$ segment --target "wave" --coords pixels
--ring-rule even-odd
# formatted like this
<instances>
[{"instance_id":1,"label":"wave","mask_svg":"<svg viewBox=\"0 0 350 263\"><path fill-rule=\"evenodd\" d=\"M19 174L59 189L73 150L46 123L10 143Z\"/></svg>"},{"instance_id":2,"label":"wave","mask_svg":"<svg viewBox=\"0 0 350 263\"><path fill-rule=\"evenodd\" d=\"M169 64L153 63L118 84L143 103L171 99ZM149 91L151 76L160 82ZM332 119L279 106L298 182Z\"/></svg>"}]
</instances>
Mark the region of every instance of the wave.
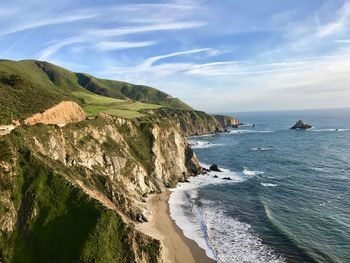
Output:
<instances>
[{"instance_id":1,"label":"wave","mask_svg":"<svg viewBox=\"0 0 350 263\"><path fill-rule=\"evenodd\" d=\"M180 188L176 188L172 193L169 200L170 212L171 217L175 220L176 224L183 230L185 236L195 241L199 246L205 250L208 256L218 262L224 263L237 262L249 262L254 263L267 262L275 263L286 262L283 258L274 254L274 252L269 246L265 245L262 241L254 232L249 224L242 222L235 218L228 216L226 212L216 203L206 200L199 199L197 189L185 187L188 190L184 190Z\"/></svg>"},{"instance_id":2,"label":"wave","mask_svg":"<svg viewBox=\"0 0 350 263\"><path fill-rule=\"evenodd\" d=\"M238 126L243 127L255 127L255 125L250 123L244 123L246 124L241 124Z\"/></svg>"},{"instance_id":3,"label":"wave","mask_svg":"<svg viewBox=\"0 0 350 263\"><path fill-rule=\"evenodd\" d=\"M319 129L311 128L313 129L309 129L306 131L319 132L346 132L350 131L350 129L346 128L335 128L323 129Z\"/></svg>"},{"instance_id":4,"label":"wave","mask_svg":"<svg viewBox=\"0 0 350 263\"><path fill-rule=\"evenodd\" d=\"M170 215L177 225L182 229L185 236L195 241L200 247L206 251L207 256L219 262L216 250L212 247L211 240L209 233L210 230L204 216L205 212L204 213L205 207L198 205L198 189L204 186L219 184L225 184L241 182L245 180L240 174L231 171L220 167L223 172L211 172L207 174L189 178L189 183L179 183L176 188L173 188L169 200ZM232 180L223 180L224 177L230 178ZM205 164L200 164L203 166L209 166ZM217 178L213 177L217 175Z\"/></svg>"},{"instance_id":5,"label":"wave","mask_svg":"<svg viewBox=\"0 0 350 263\"><path fill-rule=\"evenodd\" d=\"M314 263L319 262L308 253L309 252L304 246L300 244L298 240L293 233L292 233L286 228L277 220L274 217L272 212L268 206L265 202L261 201L261 204L263 207L268 220L275 228L279 233L279 235L285 239L290 244L290 248L296 249L295 250L294 256L291 256L291 259L294 259L293 262L316 262ZM332 261L324 261L327 262L334 262ZM323 254L322 252L318 251L318 252ZM325 257L328 258L328 256Z\"/></svg>"},{"instance_id":6,"label":"wave","mask_svg":"<svg viewBox=\"0 0 350 263\"><path fill-rule=\"evenodd\" d=\"M244 134L259 133L272 133L275 131L269 130L252 130L244 129L246 130L241 129L239 130L231 130L230 129L229 134Z\"/></svg>"},{"instance_id":7,"label":"wave","mask_svg":"<svg viewBox=\"0 0 350 263\"><path fill-rule=\"evenodd\" d=\"M271 148L270 148L266 147L268 148L260 147L255 147L250 149L253 151L270 151L273 149Z\"/></svg>"},{"instance_id":8,"label":"wave","mask_svg":"<svg viewBox=\"0 0 350 263\"><path fill-rule=\"evenodd\" d=\"M276 263L285 262L285 259L275 254L273 250L269 246L265 245L252 229L251 225L240 221L227 215L224 210L223 210L215 204L208 203L204 204L205 210L204 217L208 226L208 234L213 248L215 249L218 261L223 263L230 262L246 262L257 263L263 262Z\"/></svg>"},{"instance_id":9,"label":"wave","mask_svg":"<svg viewBox=\"0 0 350 263\"><path fill-rule=\"evenodd\" d=\"M277 184L269 183L261 183L262 186L267 187L274 187L279 186Z\"/></svg>"},{"instance_id":10,"label":"wave","mask_svg":"<svg viewBox=\"0 0 350 263\"><path fill-rule=\"evenodd\" d=\"M250 177L264 174L266 173L262 171L253 171L249 170L245 167L244 166L243 174L246 176Z\"/></svg>"},{"instance_id":11,"label":"wave","mask_svg":"<svg viewBox=\"0 0 350 263\"><path fill-rule=\"evenodd\" d=\"M327 172L327 169L326 168L318 167L310 167L311 170L319 172Z\"/></svg>"},{"instance_id":12,"label":"wave","mask_svg":"<svg viewBox=\"0 0 350 263\"><path fill-rule=\"evenodd\" d=\"M190 139L197 138L212 137L218 134L216 133L209 133L205 134L199 135L194 135L187 137Z\"/></svg>"},{"instance_id":13,"label":"wave","mask_svg":"<svg viewBox=\"0 0 350 263\"><path fill-rule=\"evenodd\" d=\"M188 142L191 147L191 148L196 149L205 148L209 148L217 146L221 146L223 144L215 144L205 141L195 140L192 139L188 140Z\"/></svg>"}]
</instances>

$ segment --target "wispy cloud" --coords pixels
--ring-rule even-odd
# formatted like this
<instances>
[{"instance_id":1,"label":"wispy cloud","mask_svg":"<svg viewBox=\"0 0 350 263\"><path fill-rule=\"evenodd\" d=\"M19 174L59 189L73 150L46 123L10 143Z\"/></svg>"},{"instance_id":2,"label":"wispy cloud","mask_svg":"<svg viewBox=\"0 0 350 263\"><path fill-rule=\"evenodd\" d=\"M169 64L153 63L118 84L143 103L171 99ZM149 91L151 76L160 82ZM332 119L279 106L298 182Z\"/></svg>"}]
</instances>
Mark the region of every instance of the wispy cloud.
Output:
<instances>
[{"instance_id":1,"label":"wispy cloud","mask_svg":"<svg viewBox=\"0 0 350 263\"><path fill-rule=\"evenodd\" d=\"M150 68L152 65L158 61L162 60L162 59L174 57L185 55L200 53L209 51L212 49L208 48L203 48L201 49L195 49L183 51L175 52L164 55L151 57L147 59L141 64L138 66L137 67L137 68L146 70Z\"/></svg>"},{"instance_id":2,"label":"wispy cloud","mask_svg":"<svg viewBox=\"0 0 350 263\"><path fill-rule=\"evenodd\" d=\"M350 19L350 2L346 1L342 7L337 11L335 15L335 19L332 21L318 26L318 28L314 36L317 38L323 38L349 29Z\"/></svg>"},{"instance_id":3,"label":"wispy cloud","mask_svg":"<svg viewBox=\"0 0 350 263\"><path fill-rule=\"evenodd\" d=\"M97 16L97 14L91 13L82 12L82 13L73 14L69 15L52 18L46 18L38 19L34 21L27 21L22 24L17 25L11 28L4 31L0 32L0 35L5 35L22 31L35 28L60 24L70 23L79 21L83 20L87 20L98 17Z\"/></svg>"},{"instance_id":4,"label":"wispy cloud","mask_svg":"<svg viewBox=\"0 0 350 263\"><path fill-rule=\"evenodd\" d=\"M93 47L100 51L106 51L117 50L135 48L146 47L154 45L158 42L156 41L148 41L138 42L118 41L102 41L98 43Z\"/></svg>"},{"instance_id":5,"label":"wispy cloud","mask_svg":"<svg viewBox=\"0 0 350 263\"><path fill-rule=\"evenodd\" d=\"M95 37L111 37L143 33L161 31L181 30L185 29L189 29L199 27L206 24L202 22L192 21L186 21L182 22L167 23L161 24L162 23L157 24L141 26L123 27L108 29L102 29L90 30L85 33L86 36Z\"/></svg>"},{"instance_id":6,"label":"wispy cloud","mask_svg":"<svg viewBox=\"0 0 350 263\"><path fill-rule=\"evenodd\" d=\"M48 58L63 48L74 44L83 43L88 43L95 42L102 39L131 35L149 32L164 31L169 31L189 29L202 26L205 23L188 21L188 22L169 23L161 24L148 25L144 26L124 27L108 29L99 29L89 30L80 35L62 40L56 42L48 47L42 51L40 55L40 59L44 60Z\"/></svg>"}]
</instances>

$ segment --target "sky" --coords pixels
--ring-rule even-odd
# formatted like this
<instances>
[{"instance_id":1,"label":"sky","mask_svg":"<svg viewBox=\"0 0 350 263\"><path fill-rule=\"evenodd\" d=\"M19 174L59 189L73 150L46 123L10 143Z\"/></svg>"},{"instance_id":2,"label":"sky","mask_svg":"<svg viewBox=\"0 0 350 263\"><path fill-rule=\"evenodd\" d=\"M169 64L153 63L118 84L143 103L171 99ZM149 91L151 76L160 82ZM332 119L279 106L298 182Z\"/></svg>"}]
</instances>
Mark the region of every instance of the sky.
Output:
<instances>
[{"instance_id":1,"label":"sky","mask_svg":"<svg viewBox=\"0 0 350 263\"><path fill-rule=\"evenodd\" d=\"M49 61L77 72L84 72L98 77L126 81L137 84L150 85L179 98L197 109L213 112L231 112L350 107L350 0L170 0L166 1L110 0L53 0L49 2L40 0L0 0L0 58L13 60L34 59Z\"/></svg>"}]
</instances>

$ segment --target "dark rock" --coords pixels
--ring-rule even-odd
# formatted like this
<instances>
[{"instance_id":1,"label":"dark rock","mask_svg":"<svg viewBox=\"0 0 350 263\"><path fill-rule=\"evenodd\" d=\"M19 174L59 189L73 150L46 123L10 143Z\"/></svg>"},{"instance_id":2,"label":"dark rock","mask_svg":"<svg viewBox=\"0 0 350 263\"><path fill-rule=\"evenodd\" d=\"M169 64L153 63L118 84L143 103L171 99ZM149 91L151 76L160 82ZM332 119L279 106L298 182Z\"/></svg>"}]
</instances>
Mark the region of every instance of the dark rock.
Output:
<instances>
[{"instance_id":1,"label":"dark rock","mask_svg":"<svg viewBox=\"0 0 350 263\"><path fill-rule=\"evenodd\" d=\"M214 164L212 165L211 165L209 169L212 171L221 172L222 172L218 167L218 165Z\"/></svg>"},{"instance_id":2,"label":"dark rock","mask_svg":"<svg viewBox=\"0 0 350 263\"><path fill-rule=\"evenodd\" d=\"M308 129L312 128L312 125L309 124L302 120L298 120L295 125L290 128L293 129Z\"/></svg>"},{"instance_id":3,"label":"dark rock","mask_svg":"<svg viewBox=\"0 0 350 263\"><path fill-rule=\"evenodd\" d=\"M223 180L233 180L229 177L224 177Z\"/></svg>"},{"instance_id":4,"label":"dark rock","mask_svg":"<svg viewBox=\"0 0 350 263\"><path fill-rule=\"evenodd\" d=\"M148 222L148 221L144 215L140 213L141 214L136 214L136 221L141 222L139 223L147 222Z\"/></svg>"},{"instance_id":5,"label":"dark rock","mask_svg":"<svg viewBox=\"0 0 350 263\"><path fill-rule=\"evenodd\" d=\"M216 175L212 176L215 178L218 178L218 176Z\"/></svg>"}]
</instances>

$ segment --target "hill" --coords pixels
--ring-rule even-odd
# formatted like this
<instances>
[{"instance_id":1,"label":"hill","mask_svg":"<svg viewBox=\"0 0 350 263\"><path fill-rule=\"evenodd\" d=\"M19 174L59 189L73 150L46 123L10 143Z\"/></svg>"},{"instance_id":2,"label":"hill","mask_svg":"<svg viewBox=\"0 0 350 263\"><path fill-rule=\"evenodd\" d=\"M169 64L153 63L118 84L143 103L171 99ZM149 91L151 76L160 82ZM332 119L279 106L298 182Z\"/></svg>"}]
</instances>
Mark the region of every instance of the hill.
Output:
<instances>
[{"instance_id":1,"label":"hill","mask_svg":"<svg viewBox=\"0 0 350 263\"><path fill-rule=\"evenodd\" d=\"M0 60L0 124L7 124L14 119L21 119L26 118L38 112L41 112L65 100L69 100L74 101L81 105L89 115L97 115L100 111L126 118L132 118L144 116L139 111L143 109L154 109L162 107L167 107L186 110L192 110L192 108L178 99L172 97L168 94L151 87L140 85L136 85L119 81L100 79L84 73L75 73L47 62L31 60L16 61L4 60Z\"/></svg>"}]
</instances>

